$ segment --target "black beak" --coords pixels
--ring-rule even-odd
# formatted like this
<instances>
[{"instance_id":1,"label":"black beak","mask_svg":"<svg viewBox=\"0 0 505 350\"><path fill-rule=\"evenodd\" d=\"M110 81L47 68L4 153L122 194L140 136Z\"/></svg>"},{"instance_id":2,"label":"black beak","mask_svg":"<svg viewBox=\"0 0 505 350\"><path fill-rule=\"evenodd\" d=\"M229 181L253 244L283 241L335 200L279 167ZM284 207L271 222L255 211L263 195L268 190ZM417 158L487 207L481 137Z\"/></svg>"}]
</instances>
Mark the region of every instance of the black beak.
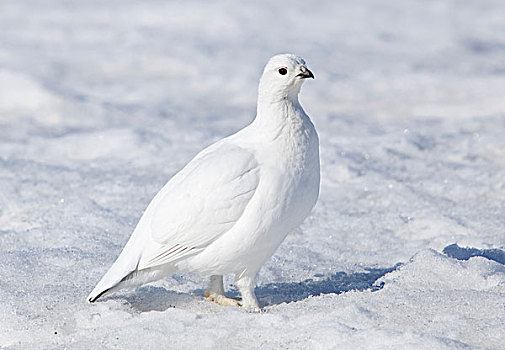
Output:
<instances>
[{"instance_id":1,"label":"black beak","mask_svg":"<svg viewBox=\"0 0 505 350\"><path fill-rule=\"evenodd\" d=\"M314 80L314 76L313 74L309 69L305 68L302 72L297 75L297 77L300 77L302 79L309 78L313 78Z\"/></svg>"}]
</instances>

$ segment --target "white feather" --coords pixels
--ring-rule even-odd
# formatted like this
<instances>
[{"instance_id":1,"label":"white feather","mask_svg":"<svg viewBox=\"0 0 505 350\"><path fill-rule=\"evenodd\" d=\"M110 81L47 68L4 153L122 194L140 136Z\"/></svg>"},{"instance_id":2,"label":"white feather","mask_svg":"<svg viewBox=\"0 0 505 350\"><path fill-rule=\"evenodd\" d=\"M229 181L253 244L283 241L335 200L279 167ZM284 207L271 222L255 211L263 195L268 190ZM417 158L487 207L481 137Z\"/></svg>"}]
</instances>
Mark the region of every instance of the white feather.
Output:
<instances>
[{"instance_id":1,"label":"white feather","mask_svg":"<svg viewBox=\"0 0 505 350\"><path fill-rule=\"evenodd\" d=\"M260 82L257 117L253 123L237 133L210 146L201 152L167 183L149 205L120 256L89 296L88 300L93 301L106 292L145 283L172 273L176 270L193 271L203 275L235 274L246 305L257 308L257 302L252 291L255 276L265 260L269 258L288 233L302 222L316 202L319 191L319 146L317 134L310 120L300 105L297 97L304 78L312 75L301 58L293 55L279 55L272 58L267 65ZM288 74L281 74L279 68L287 68Z\"/></svg>"},{"instance_id":2,"label":"white feather","mask_svg":"<svg viewBox=\"0 0 505 350\"><path fill-rule=\"evenodd\" d=\"M209 148L200 154L169 182L165 186L157 195L148 209L149 220L145 229L150 232L144 236L149 237L139 264L138 268L143 269L174 261L190 255L194 255L204 249L223 234L231 229L239 219L256 190L259 180L258 165L254 156L251 152L231 144L221 143Z\"/></svg>"}]
</instances>

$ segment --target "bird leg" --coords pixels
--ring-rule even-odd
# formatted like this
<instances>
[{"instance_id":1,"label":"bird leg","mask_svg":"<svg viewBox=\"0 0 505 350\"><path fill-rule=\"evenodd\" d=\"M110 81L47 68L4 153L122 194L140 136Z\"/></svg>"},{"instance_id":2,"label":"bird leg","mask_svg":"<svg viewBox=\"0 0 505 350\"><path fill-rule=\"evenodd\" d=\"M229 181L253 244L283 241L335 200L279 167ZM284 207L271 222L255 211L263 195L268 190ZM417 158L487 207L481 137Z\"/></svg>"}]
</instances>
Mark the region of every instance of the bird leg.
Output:
<instances>
[{"instance_id":1,"label":"bird leg","mask_svg":"<svg viewBox=\"0 0 505 350\"><path fill-rule=\"evenodd\" d=\"M242 276L235 281L236 285L237 285L242 297L242 301L240 302L240 306L251 311L260 312L261 310L254 292L255 283L255 276Z\"/></svg>"},{"instance_id":2,"label":"bird leg","mask_svg":"<svg viewBox=\"0 0 505 350\"><path fill-rule=\"evenodd\" d=\"M208 300L216 303L223 306L240 306L240 301L235 299L226 297L224 293L223 282L223 275L212 275L210 278L210 283L209 287L205 292L205 296Z\"/></svg>"}]
</instances>

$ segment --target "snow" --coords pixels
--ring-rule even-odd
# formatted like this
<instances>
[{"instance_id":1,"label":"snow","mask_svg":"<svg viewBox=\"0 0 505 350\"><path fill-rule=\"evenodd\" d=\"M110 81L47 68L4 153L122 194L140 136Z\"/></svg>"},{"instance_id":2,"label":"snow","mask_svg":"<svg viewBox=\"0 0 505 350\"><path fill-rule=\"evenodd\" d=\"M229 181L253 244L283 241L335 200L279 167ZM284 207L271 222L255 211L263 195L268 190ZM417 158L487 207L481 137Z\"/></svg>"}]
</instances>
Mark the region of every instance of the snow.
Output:
<instances>
[{"instance_id":1,"label":"snow","mask_svg":"<svg viewBox=\"0 0 505 350\"><path fill-rule=\"evenodd\" d=\"M276 2L226 2L96 1L70 2L33 0L0 3L0 262L0 349L178 348L377 349L504 349L505 345L505 235L505 98L505 4L500 1L458 2L376 1ZM90 306L84 299L118 255L147 204L165 182L203 147L243 127L254 117L257 81L267 58L279 52L293 52L304 57L317 78L304 85L300 100L320 132L322 169L321 197L311 216L281 246L260 272L256 293L266 312L259 314L217 306L202 299L206 281L192 274L178 274L132 292L120 292ZM231 278L224 279L230 295L238 295Z\"/></svg>"}]
</instances>

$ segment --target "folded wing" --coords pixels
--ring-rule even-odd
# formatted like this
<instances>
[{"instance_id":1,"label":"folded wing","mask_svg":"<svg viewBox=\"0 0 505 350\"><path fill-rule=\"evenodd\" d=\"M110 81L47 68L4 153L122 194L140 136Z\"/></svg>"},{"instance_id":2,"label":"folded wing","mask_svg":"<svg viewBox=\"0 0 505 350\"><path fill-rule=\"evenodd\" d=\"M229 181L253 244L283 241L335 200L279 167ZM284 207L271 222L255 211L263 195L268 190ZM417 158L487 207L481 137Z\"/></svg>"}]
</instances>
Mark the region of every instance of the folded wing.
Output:
<instances>
[{"instance_id":1,"label":"folded wing","mask_svg":"<svg viewBox=\"0 0 505 350\"><path fill-rule=\"evenodd\" d=\"M259 168L254 154L235 145L223 144L216 147L211 148L195 157L184 169L171 179L152 201L145 214L146 218L145 227L150 237L142 253L137 269L140 270L176 261L199 252L232 228L242 215L246 207L256 191L259 181Z\"/></svg>"}]
</instances>

